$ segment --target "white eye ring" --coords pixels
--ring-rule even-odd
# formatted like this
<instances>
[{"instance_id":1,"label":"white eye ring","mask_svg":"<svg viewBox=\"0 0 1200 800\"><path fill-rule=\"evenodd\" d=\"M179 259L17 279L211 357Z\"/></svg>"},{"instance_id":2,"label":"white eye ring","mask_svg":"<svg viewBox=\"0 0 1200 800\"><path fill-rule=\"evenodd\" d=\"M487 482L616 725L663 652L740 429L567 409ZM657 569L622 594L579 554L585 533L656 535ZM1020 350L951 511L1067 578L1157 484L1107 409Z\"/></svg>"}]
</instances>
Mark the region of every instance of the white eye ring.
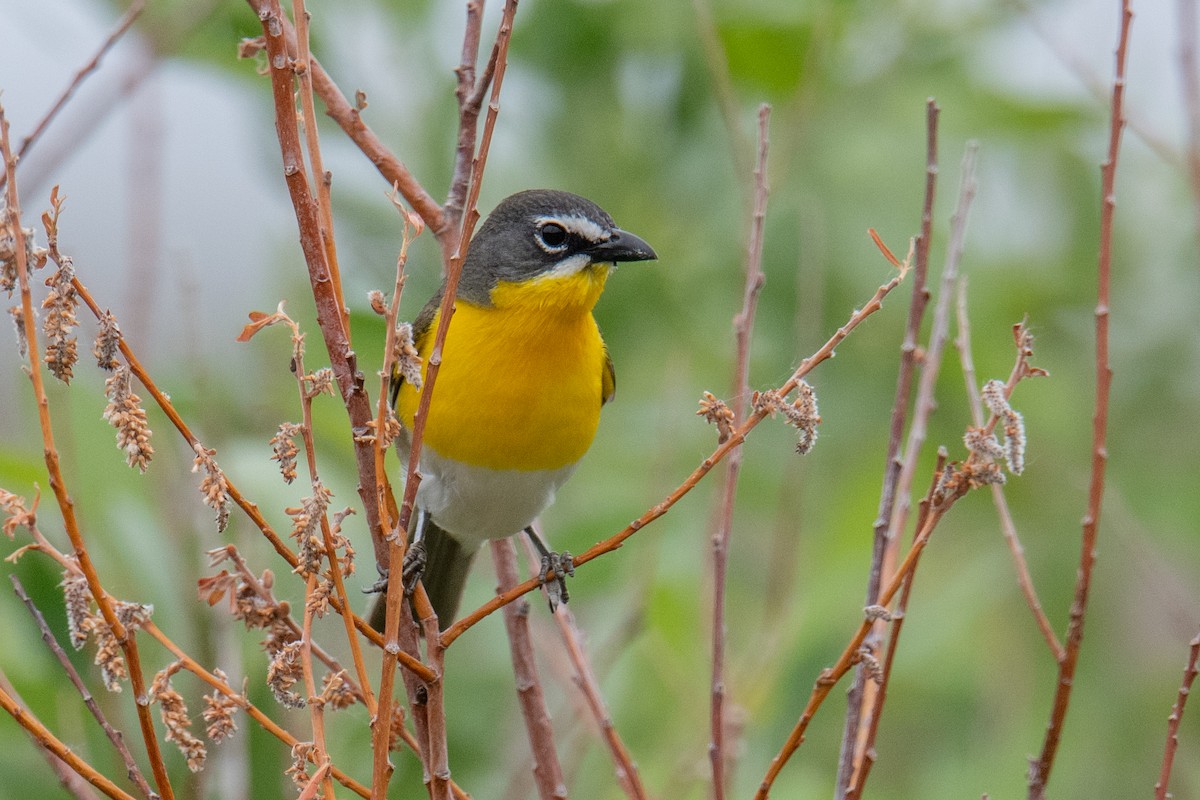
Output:
<instances>
[{"instance_id":1,"label":"white eye ring","mask_svg":"<svg viewBox=\"0 0 1200 800\"><path fill-rule=\"evenodd\" d=\"M567 250L569 243L569 235L566 229L559 223L552 221L547 221L538 227L535 237L538 245L548 253L557 254Z\"/></svg>"}]
</instances>

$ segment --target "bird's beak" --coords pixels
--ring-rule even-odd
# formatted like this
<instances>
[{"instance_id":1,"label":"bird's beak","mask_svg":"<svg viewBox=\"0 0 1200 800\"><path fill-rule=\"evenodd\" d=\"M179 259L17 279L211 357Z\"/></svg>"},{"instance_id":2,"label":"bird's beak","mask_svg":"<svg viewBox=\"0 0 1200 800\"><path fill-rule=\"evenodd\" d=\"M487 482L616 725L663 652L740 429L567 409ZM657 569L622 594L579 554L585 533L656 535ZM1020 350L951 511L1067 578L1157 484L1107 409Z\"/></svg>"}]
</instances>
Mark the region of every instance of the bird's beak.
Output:
<instances>
[{"instance_id":1,"label":"bird's beak","mask_svg":"<svg viewBox=\"0 0 1200 800\"><path fill-rule=\"evenodd\" d=\"M594 262L626 262L652 260L656 260L657 256L652 247L640 237L620 229L614 229L611 236L608 240L591 246L587 251Z\"/></svg>"}]
</instances>

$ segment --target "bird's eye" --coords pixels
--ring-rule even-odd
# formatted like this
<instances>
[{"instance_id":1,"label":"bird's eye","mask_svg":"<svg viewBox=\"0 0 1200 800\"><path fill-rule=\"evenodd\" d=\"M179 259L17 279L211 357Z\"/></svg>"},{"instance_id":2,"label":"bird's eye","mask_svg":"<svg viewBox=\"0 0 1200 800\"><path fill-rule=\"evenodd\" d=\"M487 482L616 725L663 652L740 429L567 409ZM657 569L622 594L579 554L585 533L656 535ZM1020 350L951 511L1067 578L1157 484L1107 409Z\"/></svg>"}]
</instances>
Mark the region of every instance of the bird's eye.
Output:
<instances>
[{"instance_id":1,"label":"bird's eye","mask_svg":"<svg viewBox=\"0 0 1200 800\"><path fill-rule=\"evenodd\" d=\"M568 233L562 226L556 223L551 222L542 225L538 230L537 235L539 242L543 248L549 251L559 251L566 247L568 239Z\"/></svg>"}]
</instances>

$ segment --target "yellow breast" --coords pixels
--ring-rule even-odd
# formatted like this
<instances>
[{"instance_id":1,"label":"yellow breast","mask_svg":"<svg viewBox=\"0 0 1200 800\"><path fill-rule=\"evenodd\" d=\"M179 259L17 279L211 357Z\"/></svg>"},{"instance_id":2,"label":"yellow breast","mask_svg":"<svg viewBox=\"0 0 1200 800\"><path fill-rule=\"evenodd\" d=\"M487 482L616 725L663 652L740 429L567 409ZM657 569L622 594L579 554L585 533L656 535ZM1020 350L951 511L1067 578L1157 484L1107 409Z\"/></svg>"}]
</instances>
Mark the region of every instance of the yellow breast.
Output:
<instances>
[{"instance_id":1,"label":"yellow breast","mask_svg":"<svg viewBox=\"0 0 1200 800\"><path fill-rule=\"evenodd\" d=\"M566 277L545 276L518 284L501 284L492 291L492 307L483 307L459 299L447 336L425 431L425 443L443 457L477 466L509 470L543 470L560 468L576 462L590 445L596 431L604 390L606 351L591 310L602 291L609 269L599 264ZM411 428L420 393L405 383L397 397L397 413L405 426ZM417 345L422 356L428 358L439 319L435 318Z\"/></svg>"}]
</instances>

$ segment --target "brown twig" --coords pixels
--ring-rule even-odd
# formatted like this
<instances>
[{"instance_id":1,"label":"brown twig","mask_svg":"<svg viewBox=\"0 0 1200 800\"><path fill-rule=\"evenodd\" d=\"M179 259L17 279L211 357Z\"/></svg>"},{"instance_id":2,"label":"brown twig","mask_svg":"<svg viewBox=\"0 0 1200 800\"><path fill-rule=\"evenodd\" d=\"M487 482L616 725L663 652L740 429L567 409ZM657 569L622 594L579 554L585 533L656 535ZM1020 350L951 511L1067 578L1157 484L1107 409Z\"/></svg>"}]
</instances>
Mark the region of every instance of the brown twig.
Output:
<instances>
[{"instance_id":1,"label":"brown twig","mask_svg":"<svg viewBox=\"0 0 1200 800\"><path fill-rule=\"evenodd\" d=\"M1002 486L994 485L990 487L1002 531L1013 559L1019 585L1041 633L1057 662L1062 661L1064 650L1043 608L1035 588L1013 518ZM971 352L970 329L966 298L966 275L959 279L957 290L956 313L958 332L955 345L959 353L973 425L978 428L984 425L976 373Z\"/></svg>"},{"instance_id":2,"label":"brown twig","mask_svg":"<svg viewBox=\"0 0 1200 800\"><path fill-rule=\"evenodd\" d=\"M1102 168L1102 198L1095 315L1096 336L1095 355L1096 375L1091 456L1091 473L1087 504L1083 520L1080 559L1066 639L1065 656L1060 662L1055 694L1041 755L1030 767L1029 800L1041 800L1056 756L1072 690L1088 604L1102 502L1104 494L1107 458L1107 437L1112 376L1109 358L1109 326L1113 223L1115 211L1115 177L1124 120L1124 100L1127 47L1132 18L1131 0L1121 0L1121 19L1115 55L1115 74L1112 93L1110 133L1107 156Z\"/></svg>"},{"instance_id":3,"label":"brown twig","mask_svg":"<svg viewBox=\"0 0 1200 800\"><path fill-rule=\"evenodd\" d=\"M75 92L90 75L97 70L102 59L132 26L145 8L145 0L134 0L93 56L75 75L51 107L37 124L32 132L23 138L16 154L18 161L23 158L65 106ZM7 174L0 174L0 188L4 187L8 179Z\"/></svg>"},{"instance_id":4,"label":"brown twig","mask_svg":"<svg viewBox=\"0 0 1200 800\"><path fill-rule=\"evenodd\" d=\"M1189 655L1176 701L1168 718L1167 736L1159 779L1155 786L1155 800L1165 800L1170 796L1167 791L1178 744L1178 733L1186 702L1199 670L1197 664L1200 659L1200 634L1189 643Z\"/></svg>"},{"instance_id":5,"label":"brown twig","mask_svg":"<svg viewBox=\"0 0 1200 800\"><path fill-rule=\"evenodd\" d=\"M977 145L969 142L962 160L959 195L951 223L951 233L927 345L921 360L912 417L902 455L894 491L891 518L888 523L890 542L884 553L883 576L888 579L894 562L900 536L907 527L911 502L910 498L920 455L926 443L929 421L937 406L935 390L949 334L951 300L961 261L969 210L976 191L975 172ZM859 689L863 705L874 710L864 721L860 715L853 750L855 756L851 773L852 785L860 788L864 779L858 776L880 721L882 684L865 680L861 667L856 677L855 689ZM893 628L889 643L889 655L897 640L897 629Z\"/></svg>"},{"instance_id":6,"label":"brown twig","mask_svg":"<svg viewBox=\"0 0 1200 800\"><path fill-rule=\"evenodd\" d=\"M313 98L312 63L309 38L309 19L304 0L293 0L294 25L297 56L294 68L299 82L299 95L305 136L306 148L308 152L312 183L317 187L316 198L321 224L321 231L333 292L339 309L344 339L350 341L350 327L349 312L345 302L334 237L333 218L330 193L332 175L325 170L321 153Z\"/></svg>"},{"instance_id":7,"label":"brown twig","mask_svg":"<svg viewBox=\"0 0 1200 800\"><path fill-rule=\"evenodd\" d=\"M379 520L375 500L376 475L373 445L352 433L367 430L373 415L355 353L342 327L341 314L323 239L318 211L303 167L304 159L299 137L293 97L295 65L289 56L283 22L285 18L278 0L261 0L258 9L264 33L275 112L276 131L280 146L284 176L298 226L299 240L307 268L318 322L334 376L348 414L359 480L358 491L372 537L377 563L385 563L387 556L386 531Z\"/></svg>"},{"instance_id":8,"label":"brown twig","mask_svg":"<svg viewBox=\"0 0 1200 800\"><path fill-rule=\"evenodd\" d=\"M941 520L954 504L971 490L990 481L977 479L987 475L986 466L979 452L972 450L964 463L951 464L935 480L935 489L907 554L879 594L877 603L864 609L864 619L833 667L823 670L817 678L804 711L777 755L773 758L754 800L766 800L773 784L783 767L803 742L808 725L835 685L855 665L865 660L871 649L862 647L877 620L884 618L878 611L888 606L906 581L910 580L921 554ZM1002 392L1005 403L1018 383L1025 378L1043 374L1027 364L1031 353L1023 337L1018 337L1017 359ZM981 431L984 436L991 436L1002 416L994 409L991 416Z\"/></svg>"},{"instance_id":9,"label":"brown twig","mask_svg":"<svg viewBox=\"0 0 1200 800\"><path fill-rule=\"evenodd\" d=\"M78 774L110 798L121 800L137 800L134 796L124 791L76 754L63 742L59 739L26 708L15 699L10 693L0 686L0 706L44 748L53 754Z\"/></svg>"},{"instance_id":10,"label":"brown twig","mask_svg":"<svg viewBox=\"0 0 1200 800\"><path fill-rule=\"evenodd\" d=\"M403 498L400 510L399 529L407 531L412 517L419 480L419 460L430 402L441 364L444 345L449 325L454 313L454 303L463 264L475 225L480 217L476 206L499 108L499 97L507 62L507 53L518 0L507 0L497 35L497 58L489 105L478 153L475 159L457 247L447 266L444 291L438 314L438 322L432 347L427 360L423 386L414 416ZM389 568L388 603L392 604L394 595L401 591L400 580L401 564L393 561ZM448 647L450 640L440 637L440 647ZM418 598L424 597L423 588L418 591ZM418 608L424 620L426 610Z\"/></svg>"},{"instance_id":11,"label":"brown twig","mask_svg":"<svg viewBox=\"0 0 1200 800\"><path fill-rule=\"evenodd\" d=\"M599 685L585 654L573 614L566 604L559 604L553 615L575 671L574 682L579 689L607 747L615 766L617 779L626 795L633 800L646 800L649 796L642 783L637 767L619 735L599 689Z\"/></svg>"},{"instance_id":12,"label":"brown twig","mask_svg":"<svg viewBox=\"0 0 1200 800\"><path fill-rule=\"evenodd\" d=\"M39 629L43 640L57 659L71 683L80 694L86 706L119 754L126 768L126 773L146 798L157 797L125 743L121 732L112 727L67 655L58 642L41 612L28 595L17 575L10 575L10 580L13 584L15 593L28 609Z\"/></svg>"},{"instance_id":13,"label":"brown twig","mask_svg":"<svg viewBox=\"0 0 1200 800\"><path fill-rule=\"evenodd\" d=\"M226 697L232 700L268 733L289 747L293 747L300 742L296 737L283 728L224 680L206 669L184 651L150 620L142 625L142 630L157 641L177 659L182 667ZM346 774L336 767L331 767L331 774L340 783L363 798L371 797L369 789Z\"/></svg>"},{"instance_id":14,"label":"brown twig","mask_svg":"<svg viewBox=\"0 0 1200 800\"><path fill-rule=\"evenodd\" d=\"M503 614L509 642L516 688L532 754L534 782L541 800L558 800L567 798L566 784L556 748L554 732L536 664L528 622L529 602L522 600L505 606ZM498 591L507 591L520 581L516 550L510 538L489 542L498 584Z\"/></svg>"},{"instance_id":15,"label":"brown twig","mask_svg":"<svg viewBox=\"0 0 1200 800\"><path fill-rule=\"evenodd\" d=\"M406 167L362 120L359 108L351 104L316 58L311 56L309 64L312 76L313 89L323 102L327 115L337 123L352 141L377 169L390 186L396 186L404 198L417 212L446 249L446 240L442 238L453 227L447 224L443 210ZM297 54L295 30L290 20L284 18L283 23L289 53ZM246 0L257 14L262 0Z\"/></svg>"},{"instance_id":16,"label":"brown twig","mask_svg":"<svg viewBox=\"0 0 1200 800\"><path fill-rule=\"evenodd\" d=\"M1195 0L1177 0L1177 29L1182 100L1187 120L1187 128L1185 154L1196 219L1196 232L1200 235L1200 57L1197 45L1197 16Z\"/></svg>"},{"instance_id":17,"label":"brown twig","mask_svg":"<svg viewBox=\"0 0 1200 800\"><path fill-rule=\"evenodd\" d=\"M466 19L460 64L455 68L457 82L455 94L459 107L459 122L454 165L447 199L443 208L449 228L457 229L460 225L472 172L472 163L475 156L478 117L499 55L498 38L484 74L476 81L476 66L481 38L483 0L469 0L466 4ZM456 242L450 246L451 254L457 246Z\"/></svg>"},{"instance_id":18,"label":"brown twig","mask_svg":"<svg viewBox=\"0 0 1200 800\"><path fill-rule=\"evenodd\" d=\"M518 0L507 0L501 19L495 46L496 54L490 101L478 150L472 165L471 177L457 242L447 264L444 289L433 345L427 360L422 390L410 434L409 455L405 476L405 489L396 526L397 532L410 530L420 476L418 469L428 409L440 367L445 339L454 311L454 303L462 267L479 214L477 208L479 193L499 109L499 98L507 63L507 54ZM439 682L425 687L423 701L418 703L414 686L407 686L419 734L424 729L422 753L434 798L449 796L450 786L442 687ZM386 600L388 611L385 624L386 652L400 645L395 637L398 629L404 547L396 535L389 546ZM427 657L439 672L447 645L437 634L437 620L422 586L418 584L413 604L427 632ZM388 663L385 658L379 707L381 719L389 719L391 696L383 692L383 686L389 683Z\"/></svg>"},{"instance_id":19,"label":"brown twig","mask_svg":"<svg viewBox=\"0 0 1200 800\"><path fill-rule=\"evenodd\" d=\"M151 378L125 339L121 337L118 344L120 351L130 370L192 449L203 446L168 398ZM299 564L298 558L267 521L256 505L245 497L233 482L226 474L227 490L229 497L247 516L271 544L279 555L293 568ZM344 615L349 614L356 629L376 645L382 647L384 638L364 620L350 611L340 595L331 599L331 604L337 612ZM76 277L72 284L79 296L98 320L105 314L88 289ZM403 665L425 681L437 679L435 675L426 665L406 654L399 657Z\"/></svg>"},{"instance_id":20,"label":"brown twig","mask_svg":"<svg viewBox=\"0 0 1200 800\"><path fill-rule=\"evenodd\" d=\"M873 530L872 557L865 602L869 606L877 604L880 586L885 579L884 566L889 549L893 552L898 535L890 526L897 497L897 487L902 465L900 455L913 385L919 362L919 336L929 295L927 283L928 261L938 166L937 149L939 107L931 97L926 103L926 135L927 143L924 196L920 230L915 247L916 256L911 299L903 341L895 396L890 417L889 436L879 503ZM841 800L850 784L857 761L856 746L858 741L866 676L860 668L848 693L835 794L836 800Z\"/></svg>"},{"instance_id":21,"label":"brown twig","mask_svg":"<svg viewBox=\"0 0 1200 800\"><path fill-rule=\"evenodd\" d=\"M111 633L122 649L135 698L139 701L145 698L147 690L135 638L118 618L112 602L103 588L82 536L72 501L67 491L61 469L59 453L55 445L48 401L45 391L29 279L29 267L15 175L16 159L10 148L8 120L0 106L0 150L8 180L7 189L7 209L11 222L22 303L24 329L28 347L29 373L37 405L45 461L50 483L79 567ZM142 737L158 791L168 800L174 797L160 749L148 703L135 702Z\"/></svg>"},{"instance_id":22,"label":"brown twig","mask_svg":"<svg viewBox=\"0 0 1200 800\"><path fill-rule=\"evenodd\" d=\"M859 751L860 760L856 767L853 782L846 792L846 800L859 800L866 781L876 760L875 742L901 632L906 615L913 582L911 573L904 581L895 609L888 615L890 629L885 656L881 668L870 685L875 687L871 704L871 710ZM946 449L940 446L937 456L937 461L929 488L921 503L916 528L920 530L931 506L934 493L943 473L948 457ZM914 572L917 565L914 561Z\"/></svg>"},{"instance_id":23,"label":"brown twig","mask_svg":"<svg viewBox=\"0 0 1200 800\"><path fill-rule=\"evenodd\" d=\"M693 470L689 476L662 501L649 509L643 515L609 538L594 545L583 553L574 557L573 564L577 567L621 547L626 540L647 525L665 514L735 448L743 442L748 434L771 412L764 408L755 411L736 430ZM794 391L802 379L818 365L832 356L834 350L859 324L882 307L882 301L901 281L907 273L906 266L889 281L877 289L874 295L862 309L855 310L849 319L822 347L802 362L790 378L776 392L782 398ZM521 596L540 587L545 576L538 576L519 584L511 590L498 595L458 620L442 633L441 639L443 646L448 646L468 629L490 614Z\"/></svg>"},{"instance_id":24,"label":"brown twig","mask_svg":"<svg viewBox=\"0 0 1200 800\"><path fill-rule=\"evenodd\" d=\"M715 800L724 800L727 784L725 763L728 756L724 741L726 590L729 546L732 530L733 512L743 452L739 446L726 458L726 474L718 512L718 523L711 540L713 576L712 642L710 694L710 737L709 751ZM768 192L766 169L770 106L762 103L757 114L759 127L756 165L753 173L754 199L745 265L745 279L741 309L734 319L736 355L733 383L732 413L736 424L744 420L750 391L749 378L749 356L756 307L765 279L762 269L763 233Z\"/></svg>"}]
</instances>

